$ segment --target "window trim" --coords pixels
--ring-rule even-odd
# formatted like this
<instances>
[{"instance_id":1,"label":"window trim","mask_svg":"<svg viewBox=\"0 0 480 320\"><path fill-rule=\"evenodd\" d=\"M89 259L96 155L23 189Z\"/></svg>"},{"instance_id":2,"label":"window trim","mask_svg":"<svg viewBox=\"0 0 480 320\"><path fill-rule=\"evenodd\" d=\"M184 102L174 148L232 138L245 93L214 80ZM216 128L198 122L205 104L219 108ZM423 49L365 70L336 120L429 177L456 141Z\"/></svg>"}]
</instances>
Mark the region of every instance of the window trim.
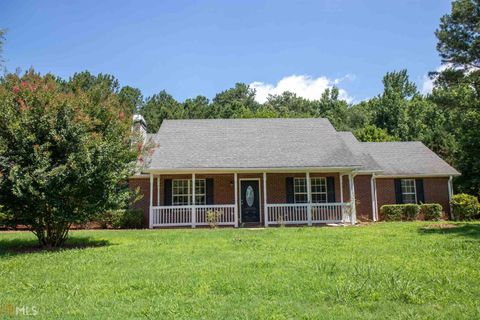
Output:
<instances>
[{"instance_id":1,"label":"window trim","mask_svg":"<svg viewBox=\"0 0 480 320\"><path fill-rule=\"evenodd\" d=\"M402 203L407 204L417 204L418 202L417 192L416 187L416 180L414 179L401 179L400 188L401 186ZM413 192L404 192L404 181L407 182L405 181L413 182ZM412 195L413 193L415 201L416 202L411 203L409 202L405 202L404 194L405 195Z\"/></svg>"},{"instance_id":2,"label":"window trim","mask_svg":"<svg viewBox=\"0 0 480 320\"><path fill-rule=\"evenodd\" d=\"M310 192L312 196L312 203L328 203L328 193L327 178L325 177L310 177ZM294 177L293 187L294 197L294 203L297 204L308 203L308 193L307 185L306 184L305 187L306 192L297 192L295 188L296 182L298 180L305 180L305 185L306 183L308 178L304 177ZM313 185L312 181L316 179L321 180L323 180L325 188L325 192L313 192ZM325 195L325 202L313 202L313 195L323 195L321 194ZM306 199L307 198L306 202L297 202L297 195L307 195Z\"/></svg>"},{"instance_id":3,"label":"window trim","mask_svg":"<svg viewBox=\"0 0 480 320\"><path fill-rule=\"evenodd\" d=\"M193 205L192 179L172 179L172 185L171 200L172 206L188 206ZM187 181L188 187L188 193L186 194L179 194L175 193L175 183L179 181ZM195 201L195 205L206 205L206 193L207 195L206 186L206 179L195 179L196 185L198 181L203 181L203 193L200 193L195 190L195 197L198 198L198 196L203 196L204 201L200 204L196 202ZM188 203L186 204L179 204L174 201L174 196L181 197L188 197Z\"/></svg>"}]
</instances>

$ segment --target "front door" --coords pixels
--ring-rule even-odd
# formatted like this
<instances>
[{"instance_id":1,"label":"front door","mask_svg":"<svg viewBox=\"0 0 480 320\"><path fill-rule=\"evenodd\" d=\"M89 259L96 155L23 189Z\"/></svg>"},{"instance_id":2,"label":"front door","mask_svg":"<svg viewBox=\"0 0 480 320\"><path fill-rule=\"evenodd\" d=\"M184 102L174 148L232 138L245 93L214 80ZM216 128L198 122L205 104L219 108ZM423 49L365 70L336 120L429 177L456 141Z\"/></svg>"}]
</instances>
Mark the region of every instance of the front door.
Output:
<instances>
[{"instance_id":1,"label":"front door","mask_svg":"<svg viewBox=\"0 0 480 320\"><path fill-rule=\"evenodd\" d=\"M260 210L259 187L259 180L241 180L241 203L241 222L260 222Z\"/></svg>"}]
</instances>

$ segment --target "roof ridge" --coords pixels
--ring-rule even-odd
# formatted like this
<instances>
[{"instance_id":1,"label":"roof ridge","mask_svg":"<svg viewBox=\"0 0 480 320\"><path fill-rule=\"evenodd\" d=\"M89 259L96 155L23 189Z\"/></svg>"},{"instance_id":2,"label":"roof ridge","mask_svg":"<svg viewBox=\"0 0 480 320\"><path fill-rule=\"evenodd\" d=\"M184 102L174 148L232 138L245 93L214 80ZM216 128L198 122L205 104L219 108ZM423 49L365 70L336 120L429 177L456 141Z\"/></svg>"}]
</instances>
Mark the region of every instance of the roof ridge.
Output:
<instances>
[{"instance_id":1,"label":"roof ridge","mask_svg":"<svg viewBox=\"0 0 480 320\"><path fill-rule=\"evenodd\" d=\"M277 118L224 118L206 119L202 118L194 119L164 119L163 122L171 122L192 121L246 121L264 121L277 120L288 121L309 120L316 120L329 121L328 118L322 117L308 117L298 118L300 117L292 118L283 118L279 117Z\"/></svg>"}]
</instances>

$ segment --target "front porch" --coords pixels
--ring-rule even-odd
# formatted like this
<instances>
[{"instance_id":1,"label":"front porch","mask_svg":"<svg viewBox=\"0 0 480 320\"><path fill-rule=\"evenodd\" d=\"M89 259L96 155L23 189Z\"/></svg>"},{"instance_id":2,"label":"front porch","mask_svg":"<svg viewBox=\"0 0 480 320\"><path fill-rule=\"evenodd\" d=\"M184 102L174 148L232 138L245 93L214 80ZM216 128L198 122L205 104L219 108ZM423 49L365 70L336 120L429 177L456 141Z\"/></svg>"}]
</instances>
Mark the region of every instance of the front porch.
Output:
<instances>
[{"instance_id":1,"label":"front porch","mask_svg":"<svg viewBox=\"0 0 480 320\"><path fill-rule=\"evenodd\" d=\"M197 227L209 225L208 213L215 213L217 225L237 227L252 223L267 227L273 225L312 225L336 223L356 224L354 173L350 172L301 172L224 173L208 174L202 173L182 174L149 174L149 228L168 227Z\"/></svg>"}]
</instances>

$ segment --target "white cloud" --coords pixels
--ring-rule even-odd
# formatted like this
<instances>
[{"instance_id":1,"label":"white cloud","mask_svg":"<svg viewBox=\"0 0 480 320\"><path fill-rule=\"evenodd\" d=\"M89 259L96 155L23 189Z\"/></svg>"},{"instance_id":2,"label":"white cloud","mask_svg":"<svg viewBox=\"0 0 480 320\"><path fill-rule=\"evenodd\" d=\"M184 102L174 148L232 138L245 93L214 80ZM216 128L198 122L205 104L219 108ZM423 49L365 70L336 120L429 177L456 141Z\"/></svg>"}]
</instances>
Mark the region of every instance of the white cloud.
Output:
<instances>
[{"instance_id":1,"label":"white cloud","mask_svg":"<svg viewBox=\"0 0 480 320\"><path fill-rule=\"evenodd\" d=\"M430 94L432 91L434 87L434 79L431 79L427 74L423 76L422 81L421 93L424 94ZM452 66L449 64L445 64L440 66L436 69L436 72L441 72Z\"/></svg>"},{"instance_id":2,"label":"white cloud","mask_svg":"<svg viewBox=\"0 0 480 320\"><path fill-rule=\"evenodd\" d=\"M270 84L257 81L251 83L250 87L256 90L256 98L257 102L262 103L266 102L269 95L276 95L281 94L286 91L292 92L303 98L310 100L314 100L319 99L324 91L328 88L332 88L333 86L337 86L344 81L351 81L356 77L348 74L340 79L330 79L323 76L316 78L306 75L291 75L283 78L275 84ZM339 98L349 102L353 101L353 98L349 96L345 90L339 88Z\"/></svg>"},{"instance_id":3,"label":"white cloud","mask_svg":"<svg viewBox=\"0 0 480 320\"><path fill-rule=\"evenodd\" d=\"M423 77L421 91L422 94L428 94L432 92L434 85L434 80L431 79L428 75L424 75Z\"/></svg>"}]
</instances>

